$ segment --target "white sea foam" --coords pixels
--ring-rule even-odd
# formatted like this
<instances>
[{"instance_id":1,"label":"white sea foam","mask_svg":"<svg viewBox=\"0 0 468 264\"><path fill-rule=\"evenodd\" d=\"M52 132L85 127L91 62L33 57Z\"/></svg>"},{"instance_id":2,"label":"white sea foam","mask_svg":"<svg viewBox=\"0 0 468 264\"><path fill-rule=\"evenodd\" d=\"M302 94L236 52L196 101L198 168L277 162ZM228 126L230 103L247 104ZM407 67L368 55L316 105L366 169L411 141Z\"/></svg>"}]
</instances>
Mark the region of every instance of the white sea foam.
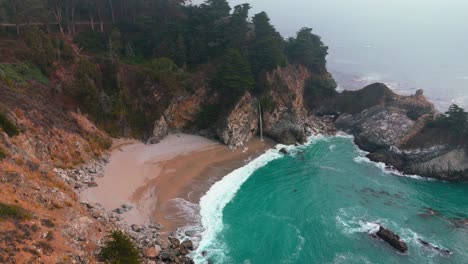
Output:
<instances>
[{"instance_id":1,"label":"white sea foam","mask_svg":"<svg viewBox=\"0 0 468 264\"><path fill-rule=\"evenodd\" d=\"M201 218L199 213L200 207L198 204L190 202L184 199L180 198L176 198L168 201L167 207L177 208L177 210L174 210L176 213L170 215L166 215L166 218L171 219L184 219L187 224L183 227L177 229L175 235L182 241L189 239L194 243L194 246L197 246L200 240L200 234L203 230L200 224L201 222ZM190 233L191 235L189 238L186 233Z\"/></svg>"},{"instance_id":2,"label":"white sea foam","mask_svg":"<svg viewBox=\"0 0 468 264\"><path fill-rule=\"evenodd\" d=\"M200 200L200 212L202 225L205 229L202 233L202 239L198 247L193 256L195 263L202 263L206 261L202 254L205 250L209 250L208 254L220 257L226 256L224 247L221 241L217 241L217 235L223 230L223 210L228 203L234 198L237 192L245 181L258 169L264 166L270 162L283 156L278 151L284 147L291 151L293 147L289 147L282 145L278 145L273 149L269 150L243 167L233 171L227 175L221 180L214 184L210 189Z\"/></svg>"},{"instance_id":3,"label":"white sea foam","mask_svg":"<svg viewBox=\"0 0 468 264\"><path fill-rule=\"evenodd\" d=\"M225 258L227 250L221 241L217 240L217 235L221 232L224 226L222 221L224 208L234 197L245 181L258 169L264 166L274 160L285 156L278 151L284 147L292 157L315 142L322 140L328 140L330 137L319 134L309 136L308 140L305 144L297 146L292 145L288 146L280 144L276 145L274 149L269 150L243 167L235 170L213 185L210 189L200 200L200 208L201 224L204 230L201 234L202 238L196 250L192 256L194 259L195 263L204 263L207 258L202 256L204 252L208 253L208 257L215 255L219 258ZM303 249L301 244L300 249Z\"/></svg>"},{"instance_id":4,"label":"white sea foam","mask_svg":"<svg viewBox=\"0 0 468 264\"><path fill-rule=\"evenodd\" d=\"M434 179L423 177L416 175L406 174L386 165L385 163L381 162L376 162L372 161L367 157L365 156L370 153L359 149L356 145L357 153L358 151L358 156L353 159L357 163L363 164L365 163L373 165L380 169L384 174L388 174L395 175L403 177L407 177L415 179L420 180L432 181Z\"/></svg>"},{"instance_id":5,"label":"white sea foam","mask_svg":"<svg viewBox=\"0 0 468 264\"><path fill-rule=\"evenodd\" d=\"M379 218L374 221L367 221L363 219L370 218L372 217L367 216L367 211L362 208L356 207L351 208L341 208L335 218L336 223L341 229L343 233L348 235L356 233L367 233L371 234L377 232L380 226L378 223L385 222Z\"/></svg>"},{"instance_id":6,"label":"white sea foam","mask_svg":"<svg viewBox=\"0 0 468 264\"><path fill-rule=\"evenodd\" d=\"M294 229L299 240L299 242L294 251L288 258L280 262L285 264L290 263L294 263L296 262L298 258L300 253L302 252L304 244L305 244L305 238L298 227L292 224L289 224L287 225Z\"/></svg>"},{"instance_id":7,"label":"white sea foam","mask_svg":"<svg viewBox=\"0 0 468 264\"><path fill-rule=\"evenodd\" d=\"M337 225L345 235L350 235L360 233L375 234L381 226L388 228L400 236L401 240L407 243L412 248L424 249L424 251L418 251L413 253L419 254L423 254L426 256L433 257L441 253L436 250L435 249L424 246L419 240L429 241L434 247L445 248L432 238L430 239L426 238L408 227L403 228L396 223L387 219L382 219L368 214L366 209L359 207L351 207L349 208L340 208L335 218ZM428 255L428 251L431 253Z\"/></svg>"},{"instance_id":8,"label":"white sea foam","mask_svg":"<svg viewBox=\"0 0 468 264\"><path fill-rule=\"evenodd\" d=\"M369 84L371 83L378 82L382 81L383 78L381 74L376 73L374 74L370 74L366 76L358 76L353 79L354 82L360 82Z\"/></svg>"}]
</instances>

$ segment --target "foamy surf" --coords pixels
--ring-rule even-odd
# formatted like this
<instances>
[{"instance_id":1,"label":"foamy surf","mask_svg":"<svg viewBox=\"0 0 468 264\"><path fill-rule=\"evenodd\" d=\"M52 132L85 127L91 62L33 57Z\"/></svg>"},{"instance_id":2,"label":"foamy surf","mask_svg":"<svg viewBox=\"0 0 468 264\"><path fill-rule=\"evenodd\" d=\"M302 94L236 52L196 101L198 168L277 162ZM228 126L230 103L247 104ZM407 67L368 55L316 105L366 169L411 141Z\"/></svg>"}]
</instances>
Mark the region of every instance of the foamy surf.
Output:
<instances>
[{"instance_id":1,"label":"foamy surf","mask_svg":"<svg viewBox=\"0 0 468 264\"><path fill-rule=\"evenodd\" d=\"M192 256L196 263L205 263L210 257L215 256L222 259L226 258L226 249L222 241L217 240L217 236L223 229L223 211L225 207L234 197L243 184L255 171L276 159L285 156L279 152L283 147L288 151L289 155L294 156L299 153L303 149L309 146L315 142L329 138L321 134L310 135L305 144L296 146L292 145L288 146L280 144L276 145L274 149L269 150L257 158L251 161L246 165L228 174L221 180L214 184L204 196L200 200L200 206L201 226L205 229L201 234L202 238L196 250Z\"/></svg>"},{"instance_id":2,"label":"foamy surf","mask_svg":"<svg viewBox=\"0 0 468 264\"><path fill-rule=\"evenodd\" d=\"M283 156L279 151L284 145L279 145L274 148L269 150L243 167L235 170L227 175L221 180L214 184L204 196L200 200L200 208L201 224L205 230L201 234L202 238L197 249L193 255L195 263L204 263L206 258L215 255L221 258L225 257L224 247L221 241L217 241L217 235L223 230L223 210L228 203L233 199L244 182L258 169L264 166L270 162ZM208 255L203 257L205 250Z\"/></svg>"},{"instance_id":3,"label":"foamy surf","mask_svg":"<svg viewBox=\"0 0 468 264\"><path fill-rule=\"evenodd\" d=\"M385 163L381 162L375 162L370 160L367 156L370 153L359 149L356 145L357 153L358 151L358 156L354 158L354 162L361 164L370 164L380 169L384 174L400 176L401 177L406 177L419 180L431 181L435 180L434 179L423 177L418 175L406 174L386 165Z\"/></svg>"}]
</instances>

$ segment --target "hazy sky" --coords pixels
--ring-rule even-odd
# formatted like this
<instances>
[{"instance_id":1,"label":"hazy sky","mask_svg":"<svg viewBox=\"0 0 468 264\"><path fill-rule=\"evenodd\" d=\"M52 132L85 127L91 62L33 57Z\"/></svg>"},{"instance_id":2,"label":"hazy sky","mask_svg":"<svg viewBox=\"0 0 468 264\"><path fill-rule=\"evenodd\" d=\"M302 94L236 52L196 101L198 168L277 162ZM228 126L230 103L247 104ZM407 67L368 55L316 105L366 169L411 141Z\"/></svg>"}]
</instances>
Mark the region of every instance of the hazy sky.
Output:
<instances>
[{"instance_id":1,"label":"hazy sky","mask_svg":"<svg viewBox=\"0 0 468 264\"><path fill-rule=\"evenodd\" d=\"M379 22L377 23L392 21L398 23L408 23L415 24L422 23L436 25L456 25L464 22L466 30L468 23L468 0L319 0L289 0L285 1L265 0L229 0L228 2L233 6L243 3L250 3L253 8L251 13L257 13L261 11L266 11L272 19L272 21L283 34L290 35L302 26L317 27L325 26L327 21L344 27L353 26L355 25L349 25L349 21L365 23L371 21ZM201 0L195 0L194 3L201 3Z\"/></svg>"},{"instance_id":2,"label":"hazy sky","mask_svg":"<svg viewBox=\"0 0 468 264\"><path fill-rule=\"evenodd\" d=\"M251 15L263 11L267 12L276 28L286 37L294 35L296 31L305 26L313 28L315 33L320 35L324 41L330 48L328 63L330 69L339 80L342 73L354 76L359 76L373 81L392 82L409 87L411 92L417 88L424 88L434 100L453 100L468 107L468 0L296 0L279 1L275 0L227 0L232 6L247 2L252 6ZM348 79L346 89L352 85ZM196 0L193 3L200 3L204 1Z\"/></svg>"}]
</instances>

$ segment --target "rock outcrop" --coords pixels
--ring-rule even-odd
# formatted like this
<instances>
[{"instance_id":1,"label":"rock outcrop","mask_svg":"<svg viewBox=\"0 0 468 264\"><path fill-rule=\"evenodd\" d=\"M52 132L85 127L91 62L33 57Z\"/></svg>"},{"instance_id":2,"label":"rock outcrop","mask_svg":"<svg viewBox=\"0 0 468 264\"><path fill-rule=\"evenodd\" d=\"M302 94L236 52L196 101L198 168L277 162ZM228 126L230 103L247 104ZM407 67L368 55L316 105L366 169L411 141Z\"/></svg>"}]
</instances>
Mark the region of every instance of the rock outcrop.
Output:
<instances>
[{"instance_id":1,"label":"rock outcrop","mask_svg":"<svg viewBox=\"0 0 468 264\"><path fill-rule=\"evenodd\" d=\"M169 134L169 129L168 125L164 116L161 116L159 120L155 122L153 131L152 135L148 141L151 144L155 144L160 142L160 140L161 140Z\"/></svg>"},{"instance_id":2,"label":"rock outcrop","mask_svg":"<svg viewBox=\"0 0 468 264\"><path fill-rule=\"evenodd\" d=\"M242 147L244 143L251 139L255 135L256 135L259 129L259 120L258 101L247 91L234 108L229 114L221 127L217 129L217 135L221 142L233 148Z\"/></svg>"},{"instance_id":3,"label":"rock outcrop","mask_svg":"<svg viewBox=\"0 0 468 264\"><path fill-rule=\"evenodd\" d=\"M355 143L362 149L371 153L368 156L371 160L381 162L407 173L453 181L468 181L468 157L465 149L448 144L438 143L413 144L409 145L407 143L418 138L427 121L433 116L438 114L433 105L424 97L423 92L419 89L414 96L401 96L394 93L383 84L373 84L359 91L342 93L336 100L334 106L340 114L335 123L337 127L355 136Z\"/></svg>"},{"instance_id":4,"label":"rock outcrop","mask_svg":"<svg viewBox=\"0 0 468 264\"><path fill-rule=\"evenodd\" d=\"M390 245L394 248L403 253L405 253L408 251L408 247L406 243L400 239L400 237L390 230L380 226L378 231L374 234L378 237Z\"/></svg>"},{"instance_id":5,"label":"rock outcrop","mask_svg":"<svg viewBox=\"0 0 468 264\"><path fill-rule=\"evenodd\" d=\"M246 142L259 132L259 109L258 104L260 99L264 134L279 143L287 144L304 143L308 135L312 133L320 133L329 134L334 133L334 125L326 120L317 117L309 113L304 104L304 87L306 80L312 75L305 67L298 65L288 65L285 67L279 67L266 76L266 80L268 88L267 94L261 98L255 98L251 93L247 92L228 115L227 120L222 126L217 129L217 135L222 142L233 148L241 147Z\"/></svg>"},{"instance_id":6,"label":"rock outcrop","mask_svg":"<svg viewBox=\"0 0 468 264\"><path fill-rule=\"evenodd\" d=\"M270 89L268 96L271 100L271 105L270 109L264 109L263 113L264 121L264 133L280 143L289 144L293 144L297 142L301 143L305 142L307 135L306 126L308 113L304 106L303 96L304 92L304 87L306 80L310 77L310 73L304 66L289 65L283 68L278 68L267 75L267 79Z\"/></svg>"}]
</instances>

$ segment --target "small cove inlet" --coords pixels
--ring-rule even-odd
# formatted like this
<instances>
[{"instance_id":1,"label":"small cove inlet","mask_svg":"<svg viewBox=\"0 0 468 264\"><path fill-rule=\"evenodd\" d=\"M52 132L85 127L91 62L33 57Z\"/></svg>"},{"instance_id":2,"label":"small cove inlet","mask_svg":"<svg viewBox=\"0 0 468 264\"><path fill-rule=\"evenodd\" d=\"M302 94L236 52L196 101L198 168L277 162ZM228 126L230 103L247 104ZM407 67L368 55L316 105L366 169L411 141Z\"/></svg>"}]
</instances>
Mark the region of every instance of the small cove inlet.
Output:
<instances>
[{"instance_id":1,"label":"small cove inlet","mask_svg":"<svg viewBox=\"0 0 468 264\"><path fill-rule=\"evenodd\" d=\"M196 263L205 263L207 259L212 263L466 263L468 259L468 228L465 224L468 217L468 185L431 181L412 176L399 175L365 159L363 152L357 149L349 136L336 137L313 137L307 145L287 148L291 155L283 155L279 153L280 146L270 150L245 166L234 171L215 184L201 199L200 206L201 221L204 228L199 246L194 255ZM377 225L383 225L396 232L408 244L409 253L400 254L383 242L372 238L369 233L374 231ZM437 247L449 249L453 254L445 255L421 243L420 240L427 241Z\"/></svg>"}]
</instances>

